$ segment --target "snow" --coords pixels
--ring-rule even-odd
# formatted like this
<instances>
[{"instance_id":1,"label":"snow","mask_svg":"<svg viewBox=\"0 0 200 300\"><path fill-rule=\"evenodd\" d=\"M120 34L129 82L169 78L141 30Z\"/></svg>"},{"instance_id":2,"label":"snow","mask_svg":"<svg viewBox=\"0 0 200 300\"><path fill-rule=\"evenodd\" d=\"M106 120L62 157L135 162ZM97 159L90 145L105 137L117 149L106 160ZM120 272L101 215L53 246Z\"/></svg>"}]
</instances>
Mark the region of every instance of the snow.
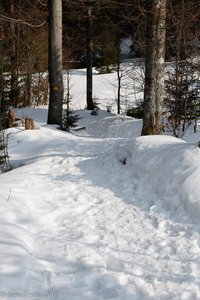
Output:
<instances>
[{"instance_id":1,"label":"snow","mask_svg":"<svg viewBox=\"0 0 200 300\"><path fill-rule=\"evenodd\" d=\"M144 75L143 64L140 60L134 60L134 62L127 62L122 64L120 69L122 78L121 81L121 109L125 112L128 108L133 106L136 101L141 101L143 98L141 82L141 77L142 79ZM93 68L93 81L94 99L101 109L106 110L110 105L112 113L117 113L117 94L118 84L116 72L108 74L100 74ZM73 108L77 110L84 109L86 106L86 69L81 69L79 70L72 70L70 73L70 94L72 98ZM63 79L64 77L64 83L65 89L67 86L67 73L64 72ZM134 91L132 90L134 85Z\"/></svg>"},{"instance_id":2,"label":"snow","mask_svg":"<svg viewBox=\"0 0 200 300\"><path fill-rule=\"evenodd\" d=\"M82 117L79 121L79 127L86 128L68 133L57 129L57 126L46 125L47 107L16 110L16 116L26 115L35 119L37 129L25 131L23 127L9 129L9 154L13 170L0 175L0 212L1 216L0 239L0 297L6 300L12 298L34 299L47 298L62 300L102 300L106 299L127 300L177 299L186 300L200 299L200 224L199 220L200 206L200 150L197 146L200 137L199 132L192 134L187 133L185 141L169 136L140 137L142 121L120 115L119 117L100 109L97 116L92 116L87 110L81 109L83 104L78 107L84 88L81 81L76 82L72 76L77 96L74 106L80 109L76 112ZM112 101L111 91L105 90L109 96L106 101ZM102 103L107 95L102 93Z\"/></svg>"}]
</instances>

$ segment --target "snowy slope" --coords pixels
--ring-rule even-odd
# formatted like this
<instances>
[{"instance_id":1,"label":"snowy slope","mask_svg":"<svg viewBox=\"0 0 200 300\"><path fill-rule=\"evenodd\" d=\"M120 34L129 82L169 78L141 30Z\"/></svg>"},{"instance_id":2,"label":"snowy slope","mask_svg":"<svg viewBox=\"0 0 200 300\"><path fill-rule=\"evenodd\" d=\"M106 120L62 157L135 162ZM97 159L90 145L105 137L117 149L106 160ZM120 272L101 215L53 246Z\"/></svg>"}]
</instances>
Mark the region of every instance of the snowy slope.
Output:
<instances>
[{"instance_id":1,"label":"snowy slope","mask_svg":"<svg viewBox=\"0 0 200 300\"><path fill-rule=\"evenodd\" d=\"M67 133L59 130L54 126L46 126L47 114L46 106L35 109L19 109L15 111L18 117L25 116L31 117L35 120L37 129L32 131L26 131L22 128L9 129L9 153L13 171L0 175L0 211L1 215L0 238L0 297L6 300L12 298L34 299L47 298L62 300L95 300L114 299L118 300L183 299L200 299L200 225L199 221L200 205L200 166L200 150L197 146L200 139L199 133L193 134L188 131L184 141L167 136L140 137L141 127L141 120L136 120L122 115L118 116L106 112L106 106L111 106L112 113L116 113L117 78L115 73L100 75L94 70L94 84L95 98L101 108L97 116L93 116L86 110L82 110L85 106L85 70L72 70L70 83L73 107L81 117L78 126L86 129ZM131 67L134 71L132 75L134 82L127 76L123 77L122 103L123 111L141 97L139 80L143 70L136 65ZM138 94L131 94L133 83L138 90ZM127 73L127 67L124 63L121 70Z\"/></svg>"},{"instance_id":2,"label":"snowy slope","mask_svg":"<svg viewBox=\"0 0 200 300\"><path fill-rule=\"evenodd\" d=\"M46 109L29 109L22 113L33 117L37 122L37 129L32 131L24 131L22 127L9 130L9 152L13 166L18 167L0 176L1 203L0 210L1 216L0 239L0 295L5 299L16 297L25 299L45 297L62 300L95 300L114 299L118 300L183 299L200 299L200 225L198 217L200 208L200 182L200 151L197 146L198 134L190 144L168 136L140 137L141 121L116 116L101 111L98 116L92 116L86 111L78 111L83 117L79 123L87 128L70 134L56 129L56 126L46 126ZM17 114L22 114L21 109Z\"/></svg>"}]
</instances>

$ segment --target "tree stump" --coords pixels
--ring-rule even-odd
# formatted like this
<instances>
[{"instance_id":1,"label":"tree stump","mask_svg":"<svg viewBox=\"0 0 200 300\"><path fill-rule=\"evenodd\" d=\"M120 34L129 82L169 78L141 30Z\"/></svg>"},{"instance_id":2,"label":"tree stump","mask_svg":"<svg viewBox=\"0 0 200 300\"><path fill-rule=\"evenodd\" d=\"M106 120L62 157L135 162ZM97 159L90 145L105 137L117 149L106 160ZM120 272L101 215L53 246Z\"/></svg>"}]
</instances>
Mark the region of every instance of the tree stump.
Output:
<instances>
[{"instance_id":1,"label":"tree stump","mask_svg":"<svg viewBox=\"0 0 200 300\"><path fill-rule=\"evenodd\" d=\"M25 130L30 130L35 129L35 125L33 119L29 118L25 118Z\"/></svg>"}]
</instances>

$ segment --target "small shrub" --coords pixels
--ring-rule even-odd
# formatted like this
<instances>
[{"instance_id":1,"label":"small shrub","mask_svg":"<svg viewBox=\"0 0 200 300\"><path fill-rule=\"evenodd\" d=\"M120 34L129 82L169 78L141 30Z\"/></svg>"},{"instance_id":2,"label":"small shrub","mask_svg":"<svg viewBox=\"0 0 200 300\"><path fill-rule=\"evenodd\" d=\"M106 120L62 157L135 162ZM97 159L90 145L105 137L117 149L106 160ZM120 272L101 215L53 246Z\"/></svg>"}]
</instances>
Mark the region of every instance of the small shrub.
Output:
<instances>
[{"instance_id":1,"label":"small shrub","mask_svg":"<svg viewBox=\"0 0 200 300\"><path fill-rule=\"evenodd\" d=\"M78 120L80 119L79 115L73 114L75 113L71 110L66 110L65 115L63 117L62 130L69 131L70 131L71 128L75 128L77 125Z\"/></svg>"},{"instance_id":2,"label":"small shrub","mask_svg":"<svg viewBox=\"0 0 200 300\"><path fill-rule=\"evenodd\" d=\"M108 65L110 66L104 66L96 67L96 69L99 73L100 74L108 74L113 72L116 71L116 67L112 65Z\"/></svg>"},{"instance_id":3,"label":"small shrub","mask_svg":"<svg viewBox=\"0 0 200 300\"><path fill-rule=\"evenodd\" d=\"M90 114L94 116L98 115L98 111L97 110L93 110L93 112L92 110Z\"/></svg>"},{"instance_id":4,"label":"small shrub","mask_svg":"<svg viewBox=\"0 0 200 300\"><path fill-rule=\"evenodd\" d=\"M99 103L95 101L93 102L94 110L92 110L90 114L94 116L98 115L98 111L100 108L99 107Z\"/></svg>"},{"instance_id":5,"label":"small shrub","mask_svg":"<svg viewBox=\"0 0 200 300\"><path fill-rule=\"evenodd\" d=\"M143 102L137 102L136 105L138 106L132 107L127 109L126 114L128 116L133 117L138 119L142 119L143 117Z\"/></svg>"},{"instance_id":6,"label":"small shrub","mask_svg":"<svg viewBox=\"0 0 200 300\"><path fill-rule=\"evenodd\" d=\"M5 140L4 130L1 130L0 133L0 173L3 173L10 170L10 167L9 158L7 150L7 144Z\"/></svg>"}]
</instances>

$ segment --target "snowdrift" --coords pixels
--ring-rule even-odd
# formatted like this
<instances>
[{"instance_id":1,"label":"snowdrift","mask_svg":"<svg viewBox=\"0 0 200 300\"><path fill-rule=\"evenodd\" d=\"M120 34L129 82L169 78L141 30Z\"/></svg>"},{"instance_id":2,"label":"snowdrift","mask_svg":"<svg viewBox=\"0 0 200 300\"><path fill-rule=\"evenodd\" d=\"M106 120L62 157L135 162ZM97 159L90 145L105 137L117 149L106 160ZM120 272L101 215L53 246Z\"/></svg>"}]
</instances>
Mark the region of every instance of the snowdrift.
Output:
<instances>
[{"instance_id":1,"label":"snowdrift","mask_svg":"<svg viewBox=\"0 0 200 300\"><path fill-rule=\"evenodd\" d=\"M120 147L117 152L117 156L120 161L129 165L132 170L133 175L144 181L146 185L151 186L152 191L165 201L165 205L170 209L175 211L184 207L193 218L198 218L200 213L200 187L199 183L200 171L200 150L197 146L197 144L186 143L179 139L168 136L145 136L136 138L135 140L127 143Z\"/></svg>"}]
</instances>

